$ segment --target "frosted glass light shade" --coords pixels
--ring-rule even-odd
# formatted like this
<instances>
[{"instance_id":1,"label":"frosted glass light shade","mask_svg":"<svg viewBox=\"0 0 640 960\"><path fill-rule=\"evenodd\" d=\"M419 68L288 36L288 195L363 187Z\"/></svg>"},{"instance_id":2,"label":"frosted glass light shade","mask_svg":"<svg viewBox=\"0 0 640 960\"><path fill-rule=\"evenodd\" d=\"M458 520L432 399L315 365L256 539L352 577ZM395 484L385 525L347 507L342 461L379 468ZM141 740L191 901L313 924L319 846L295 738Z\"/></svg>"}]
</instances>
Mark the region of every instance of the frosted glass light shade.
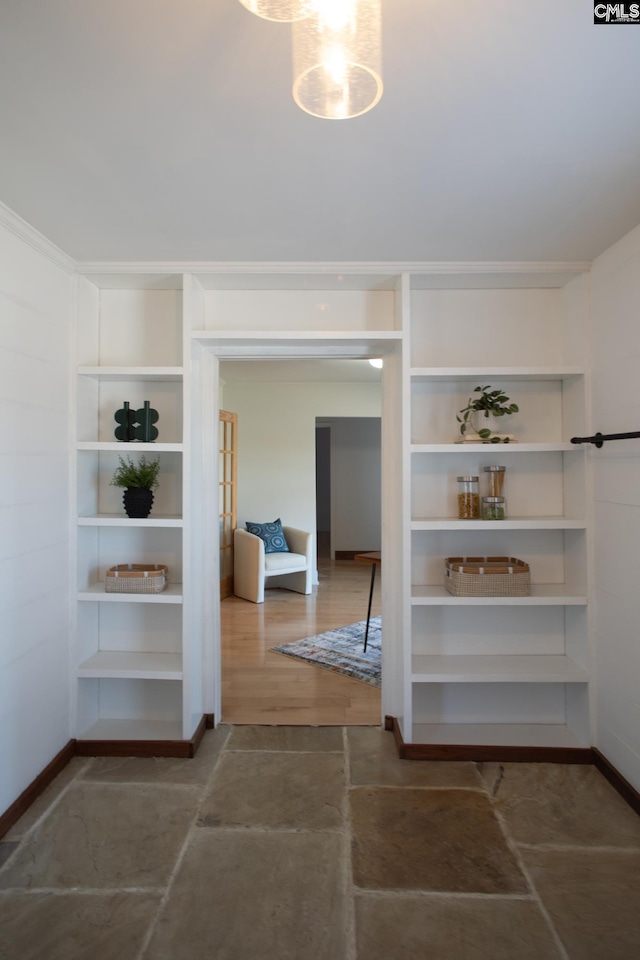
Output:
<instances>
[{"instance_id":1,"label":"frosted glass light shade","mask_svg":"<svg viewBox=\"0 0 640 960\"><path fill-rule=\"evenodd\" d=\"M294 22L310 15L312 0L239 0L252 13L264 19L279 22Z\"/></svg>"},{"instance_id":2,"label":"frosted glass light shade","mask_svg":"<svg viewBox=\"0 0 640 960\"><path fill-rule=\"evenodd\" d=\"M314 116L329 119L346 119L361 115L377 104L382 95L381 0L312 0L312 16L293 24L293 94L295 102L304 110Z\"/></svg>"}]
</instances>

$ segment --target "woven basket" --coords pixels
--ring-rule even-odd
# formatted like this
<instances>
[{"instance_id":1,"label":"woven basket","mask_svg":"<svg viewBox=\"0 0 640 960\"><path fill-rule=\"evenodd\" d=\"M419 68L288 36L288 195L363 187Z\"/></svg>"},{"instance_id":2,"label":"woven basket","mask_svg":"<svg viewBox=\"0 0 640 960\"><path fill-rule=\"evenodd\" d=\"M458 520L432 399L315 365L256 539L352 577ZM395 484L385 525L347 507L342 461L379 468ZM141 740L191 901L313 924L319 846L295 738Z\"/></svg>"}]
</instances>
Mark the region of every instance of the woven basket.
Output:
<instances>
[{"instance_id":1,"label":"woven basket","mask_svg":"<svg viewBox=\"0 0 640 960\"><path fill-rule=\"evenodd\" d=\"M161 564L122 564L109 568L106 573L105 584L106 593L158 594L164 590L168 579L168 567Z\"/></svg>"},{"instance_id":2,"label":"woven basket","mask_svg":"<svg viewBox=\"0 0 640 960\"><path fill-rule=\"evenodd\" d=\"M445 586L450 595L462 597L504 597L529 596L531 592L530 569L528 564L516 558L510 557L452 557L445 560Z\"/></svg>"}]
</instances>

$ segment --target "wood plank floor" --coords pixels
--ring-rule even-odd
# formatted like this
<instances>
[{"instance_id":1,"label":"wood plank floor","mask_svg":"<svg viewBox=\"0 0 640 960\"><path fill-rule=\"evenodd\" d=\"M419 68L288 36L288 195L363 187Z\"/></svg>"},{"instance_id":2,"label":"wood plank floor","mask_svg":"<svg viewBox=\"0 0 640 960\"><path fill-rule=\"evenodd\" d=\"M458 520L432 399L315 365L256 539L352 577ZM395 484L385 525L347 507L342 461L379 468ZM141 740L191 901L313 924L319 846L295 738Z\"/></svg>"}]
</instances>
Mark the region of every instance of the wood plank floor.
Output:
<instances>
[{"instance_id":1,"label":"wood plank floor","mask_svg":"<svg viewBox=\"0 0 640 960\"><path fill-rule=\"evenodd\" d=\"M379 689L271 651L272 646L313 635L366 618L371 566L360 562L321 560L318 565L320 583L309 597L281 589L266 589L264 604L254 604L232 596L221 603L222 640L222 722L240 724L342 725L346 724L377 725L381 723L381 701ZM372 616L380 613L380 580L378 576L374 594Z\"/></svg>"}]
</instances>

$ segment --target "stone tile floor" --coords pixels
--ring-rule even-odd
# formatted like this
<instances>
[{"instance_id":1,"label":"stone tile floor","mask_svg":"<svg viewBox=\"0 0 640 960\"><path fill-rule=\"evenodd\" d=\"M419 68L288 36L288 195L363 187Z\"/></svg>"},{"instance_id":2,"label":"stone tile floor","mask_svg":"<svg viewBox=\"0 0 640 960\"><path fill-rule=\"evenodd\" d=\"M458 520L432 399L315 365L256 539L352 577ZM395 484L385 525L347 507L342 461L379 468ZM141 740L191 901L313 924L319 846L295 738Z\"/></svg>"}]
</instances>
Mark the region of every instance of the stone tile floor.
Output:
<instances>
[{"instance_id":1,"label":"stone tile floor","mask_svg":"<svg viewBox=\"0 0 640 960\"><path fill-rule=\"evenodd\" d=\"M391 734L376 728L220 727L207 733L195 760L75 759L0 843L0 960L448 960L632 960L640 955L640 820L593 767L544 764L489 764L399 761Z\"/></svg>"}]
</instances>

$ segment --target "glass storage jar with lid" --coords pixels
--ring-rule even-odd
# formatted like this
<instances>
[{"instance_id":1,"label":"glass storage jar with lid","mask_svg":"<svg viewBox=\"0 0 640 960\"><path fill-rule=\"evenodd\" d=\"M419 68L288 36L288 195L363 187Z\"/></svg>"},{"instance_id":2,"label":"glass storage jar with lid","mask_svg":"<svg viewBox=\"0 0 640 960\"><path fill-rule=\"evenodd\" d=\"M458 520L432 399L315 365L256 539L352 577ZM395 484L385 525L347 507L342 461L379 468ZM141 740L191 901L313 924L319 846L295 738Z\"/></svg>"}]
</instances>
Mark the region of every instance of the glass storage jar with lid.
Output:
<instances>
[{"instance_id":1,"label":"glass storage jar with lid","mask_svg":"<svg viewBox=\"0 0 640 960\"><path fill-rule=\"evenodd\" d=\"M458 519L478 519L480 515L479 476L457 476L458 488Z\"/></svg>"},{"instance_id":2,"label":"glass storage jar with lid","mask_svg":"<svg viewBox=\"0 0 640 960\"><path fill-rule=\"evenodd\" d=\"M482 520L504 520L506 516L505 498L501 496L486 496L482 498Z\"/></svg>"},{"instance_id":3,"label":"glass storage jar with lid","mask_svg":"<svg viewBox=\"0 0 640 960\"><path fill-rule=\"evenodd\" d=\"M503 496L504 479L506 470L505 466L497 465L484 466L484 471L487 475L488 483L488 490L487 495L493 497L499 497Z\"/></svg>"}]
</instances>

